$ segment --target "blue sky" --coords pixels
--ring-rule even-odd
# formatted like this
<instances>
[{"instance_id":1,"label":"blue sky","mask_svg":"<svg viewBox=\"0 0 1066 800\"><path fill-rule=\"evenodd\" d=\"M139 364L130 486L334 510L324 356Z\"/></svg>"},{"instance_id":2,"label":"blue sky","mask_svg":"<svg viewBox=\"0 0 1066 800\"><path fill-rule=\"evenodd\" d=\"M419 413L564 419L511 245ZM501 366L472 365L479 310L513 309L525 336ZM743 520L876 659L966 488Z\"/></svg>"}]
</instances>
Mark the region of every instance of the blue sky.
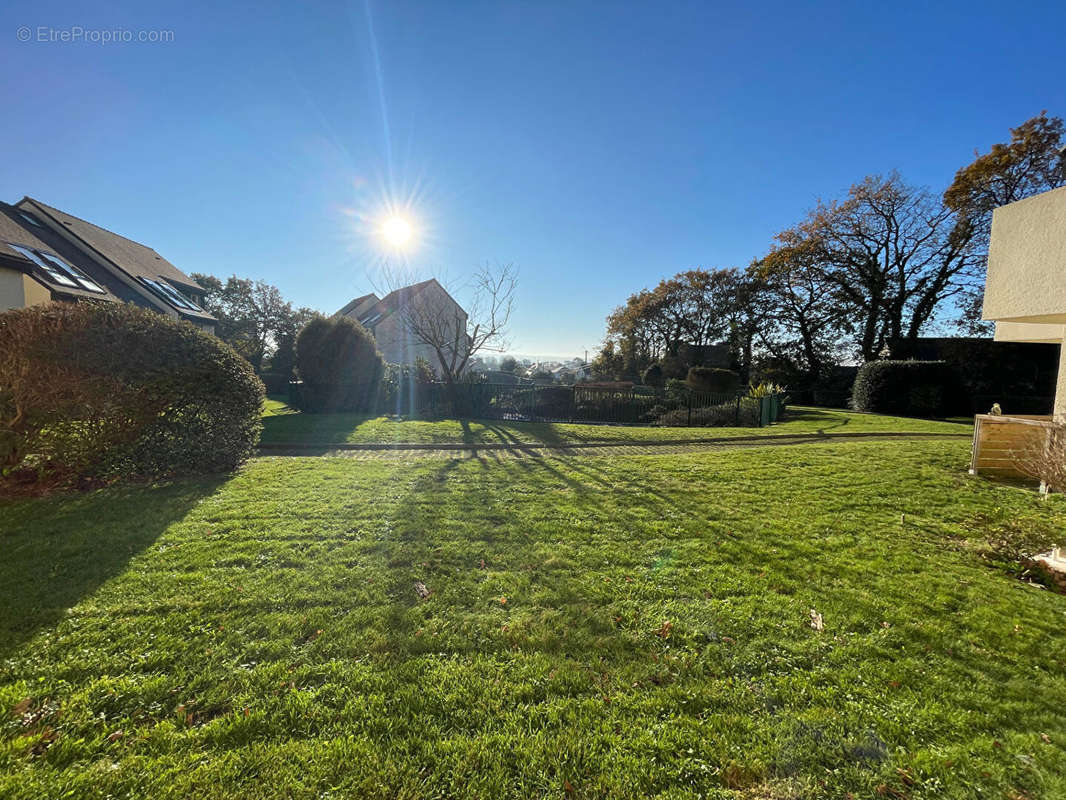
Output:
<instances>
[{"instance_id":1,"label":"blue sky","mask_svg":"<svg viewBox=\"0 0 1066 800\"><path fill-rule=\"evenodd\" d=\"M1065 115L1064 4L940 3L801 3L363 2L278 4L122 3L6 4L0 15L0 63L5 79L2 196L8 203L30 195L152 246L185 271L264 278L296 302L331 313L353 296L373 289L386 251L370 228L390 204L405 206L421 236L417 248L391 263L422 275L445 275L459 286L479 262L514 262L522 272L511 350L533 354L577 355L601 341L604 316L633 291L691 266L743 266L766 250L775 232L797 221L818 197L834 197L867 174L898 169L912 182L942 190L957 168L1041 109ZM84 39L95 31L173 31L170 43L101 43ZM80 27L82 42L38 41ZM18 41L19 26L30 28L30 42Z\"/></svg>"}]
</instances>

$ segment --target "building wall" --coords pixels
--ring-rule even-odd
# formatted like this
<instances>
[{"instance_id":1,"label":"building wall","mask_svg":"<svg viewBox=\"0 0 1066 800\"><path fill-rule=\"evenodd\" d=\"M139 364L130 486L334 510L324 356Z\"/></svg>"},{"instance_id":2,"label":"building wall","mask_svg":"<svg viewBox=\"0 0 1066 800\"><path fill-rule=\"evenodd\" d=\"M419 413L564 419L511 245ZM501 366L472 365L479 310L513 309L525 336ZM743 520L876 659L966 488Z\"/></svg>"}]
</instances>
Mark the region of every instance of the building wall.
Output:
<instances>
[{"instance_id":1,"label":"building wall","mask_svg":"<svg viewBox=\"0 0 1066 800\"><path fill-rule=\"evenodd\" d=\"M50 302L52 298L50 290L40 284L31 277L20 271L0 267L0 311L27 307Z\"/></svg>"},{"instance_id":2,"label":"building wall","mask_svg":"<svg viewBox=\"0 0 1066 800\"><path fill-rule=\"evenodd\" d=\"M403 313L399 311L390 315L375 326L373 332L379 348L387 362L401 364L414 364L418 357L425 358L440 375L443 370L440 361L432 348L420 342L406 330ZM467 315L444 290L434 283L429 285L411 300L428 310L424 313L440 315L442 319L452 319L458 310L460 327L466 332Z\"/></svg>"},{"instance_id":3,"label":"building wall","mask_svg":"<svg viewBox=\"0 0 1066 800\"><path fill-rule=\"evenodd\" d=\"M984 319L1036 323L1066 323L1066 186L995 209L993 218L984 306Z\"/></svg>"},{"instance_id":4,"label":"building wall","mask_svg":"<svg viewBox=\"0 0 1066 800\"><path fill-rule=\"evenodd\" d=\"M374 333L379 349L388 363L413 365L419 357L425 358L439 375L441 371L440 362L432 348L418 341L407 333L399 314L393 314L376 326Z\"/></svg>"}]
</instances>

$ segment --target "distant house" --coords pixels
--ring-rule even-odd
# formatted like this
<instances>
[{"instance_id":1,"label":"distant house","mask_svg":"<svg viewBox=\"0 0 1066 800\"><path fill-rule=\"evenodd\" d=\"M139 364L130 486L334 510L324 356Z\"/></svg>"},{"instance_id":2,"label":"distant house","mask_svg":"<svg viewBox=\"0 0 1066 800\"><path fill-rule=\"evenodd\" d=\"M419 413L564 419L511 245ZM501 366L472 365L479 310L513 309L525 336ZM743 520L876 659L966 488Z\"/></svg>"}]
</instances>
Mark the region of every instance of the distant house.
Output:
<instances>
[{"instance_id":1,"label":"distant house","mask_svg":"<svg viewBox=\"0 0 1066 800\"><path fill-rule=\"evenodd\" d=\"M83 301L129 302L175 318L187 320L209 332L214 332L215 319L201 308L204 290L184 273L149 247L28 197L13 205L0 203L0 311L27 307L54 301L78 302Z\"/></svg>"},{"instance_id":2,"label":"distant house","mask_svg":"<svg viewBox=\"0 0 1066 800\"><path fill-rule=\"evenodd\" d=\"M466 337L467 314L435 278L391 291L383 299L372 293L355 298L338 311L337 315L355 319L373 334L386 361L398 364L414 364L419 356L425 359L440 373L441 366L437 353L410 329L410 319L432 319L438 323L445 339L451 340L457 328L459 337Z\"/></svg>"},{"instance_id":3,"label":"distant house","mask_svg":"<svg viewBox=\"0 0 1066 800\"><path fill-rule=\"evenodd\" d=\"M97 301L133 303L177 319L187 320L213 334L215 319L202 308L204 290L190 277L149 247L27 196L13 206L0 202L0 310L26 307L54 301L70 302Z\"/></svg>"}]
</instances>

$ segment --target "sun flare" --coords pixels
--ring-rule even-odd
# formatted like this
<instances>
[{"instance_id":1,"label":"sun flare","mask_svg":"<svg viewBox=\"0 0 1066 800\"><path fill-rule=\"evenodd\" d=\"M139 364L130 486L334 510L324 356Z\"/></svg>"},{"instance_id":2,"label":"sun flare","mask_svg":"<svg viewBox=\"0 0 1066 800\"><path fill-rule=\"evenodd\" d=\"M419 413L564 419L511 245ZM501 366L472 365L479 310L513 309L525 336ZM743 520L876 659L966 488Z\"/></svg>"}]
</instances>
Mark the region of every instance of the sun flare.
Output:
<instances>
[{"instance_id":1,"label":"sun flare","mask_svg":"<svg viewBox=\"0 0 1066 800\"><path fill-rule=\"evenodd\" d=\"M413 235L413 228L408 220L399 216L392 216L383 223L381 230L382 235L387 242L392 246L400 248L405 246L410 243Z\"/></svg>"}]
</instances>

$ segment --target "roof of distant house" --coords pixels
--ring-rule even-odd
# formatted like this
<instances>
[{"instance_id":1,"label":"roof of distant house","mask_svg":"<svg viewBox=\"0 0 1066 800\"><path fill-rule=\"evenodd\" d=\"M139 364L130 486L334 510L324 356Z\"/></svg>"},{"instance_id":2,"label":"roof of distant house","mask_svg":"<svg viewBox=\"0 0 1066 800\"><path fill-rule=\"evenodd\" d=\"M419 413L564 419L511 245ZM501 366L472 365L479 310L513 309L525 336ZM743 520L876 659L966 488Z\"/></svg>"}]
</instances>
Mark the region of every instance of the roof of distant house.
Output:
<instances>
[{"instance_id":1,"label":"roof of distant house","mask_svg":"<svg viewBox=\"0 0 1066 800\"><path fill-rule=\"evenodd\" d=\"M407 302L431 284L436 284L447 296L447 292L434 277L430 279L396 289L377 301L359 314L358 321L365 326L370 327L375 326L402 307ZM375 296L371 293L355 299L340 310L337 314L346 314L357 308L368 299Z\"/></svg>"},{"instance_id":2,"label":"roof of distant house","mask_svg":"<svg viewBox=\"0 0 1066 800\"><path fill-rule=\"evenodd\" d=\"M359 306L368 300L377 296L373 293L368 293L368 294L360 296L352 300L339 310L336 315L341 316L346 315Z\"/></svg>"}]
</instances>

